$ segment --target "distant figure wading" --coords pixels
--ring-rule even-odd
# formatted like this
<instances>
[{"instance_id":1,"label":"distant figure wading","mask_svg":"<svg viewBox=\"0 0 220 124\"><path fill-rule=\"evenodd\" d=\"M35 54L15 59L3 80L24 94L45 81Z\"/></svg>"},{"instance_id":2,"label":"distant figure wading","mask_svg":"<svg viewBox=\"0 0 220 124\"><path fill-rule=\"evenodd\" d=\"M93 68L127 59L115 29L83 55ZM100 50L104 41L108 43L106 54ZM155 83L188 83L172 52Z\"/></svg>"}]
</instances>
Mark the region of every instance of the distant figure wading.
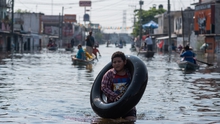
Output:
<instances>
[{"instance_id":1,"label":"distant figure wading","mask_svg":"<svg viewBox=\"0 0 220 124\"><path fill-rule=\"evenodd\" d=\"M86 39L86 52L87 52L91 55L92 55L93 49L93 47L95 43L94 37L92 35L92 31L90 31L89 34Z\"/></svg>"}]
</instances>

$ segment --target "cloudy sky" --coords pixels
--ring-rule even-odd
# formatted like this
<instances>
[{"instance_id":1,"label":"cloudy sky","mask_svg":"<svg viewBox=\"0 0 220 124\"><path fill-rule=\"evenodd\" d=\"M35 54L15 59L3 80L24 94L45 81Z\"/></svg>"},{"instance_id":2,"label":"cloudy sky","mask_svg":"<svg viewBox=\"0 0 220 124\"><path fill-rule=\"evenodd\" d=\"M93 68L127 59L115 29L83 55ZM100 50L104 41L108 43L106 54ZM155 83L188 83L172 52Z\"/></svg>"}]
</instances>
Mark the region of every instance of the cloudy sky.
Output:
<instances>
[{"instance_id":1,"label":"cloudy sky","mask_svg":"<svg viewBox=\"0 0 220 124\"><path fill-rule=\"evenodd\" d=\"M105 27L104 32L110 32L108 33L117 32L129 33L132 31L130 30L120 30L116 28L121 27L131 27L133 26L134 8L139 9L140 7L139 2L140 0L91 0L92 4L92 6L86 8L87 12L90 16L90 20L94 23L99 23L104 29ZM35 13L41 12L47 15L57 15L62 14L62 7L64 7L64 14L76 14L77 17L77 21L84 24L83 20L83 16L85 12L85 7L80 7L79 4L79 0L25 0L15 0L15 4L14 7L15 11L18 9L26 10L32 12L37 12ZM171 10L179 10L184 9L190 6L190 7L194 8L195 7L189 4L191 4L200 1L198 0L170 0L171 8ZM143 1L144 1L144 6L143 4L142 9L147 10L155 5L157 8L161 3L164 7L164 9L167 9L168 0L141 0ZM125 17L125 22L124 24L123 22L123 17ZM113 29L106 29L110 27L115 29L111 30Z\"/></svg>"}]
</instances>

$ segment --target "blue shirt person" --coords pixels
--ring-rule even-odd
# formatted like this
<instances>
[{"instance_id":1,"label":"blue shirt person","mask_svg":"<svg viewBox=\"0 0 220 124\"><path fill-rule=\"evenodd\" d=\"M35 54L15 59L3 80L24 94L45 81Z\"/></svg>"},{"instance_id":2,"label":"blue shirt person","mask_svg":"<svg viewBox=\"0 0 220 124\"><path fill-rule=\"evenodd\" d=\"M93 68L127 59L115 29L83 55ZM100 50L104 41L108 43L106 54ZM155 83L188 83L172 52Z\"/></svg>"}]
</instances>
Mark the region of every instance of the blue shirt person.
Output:
<instances>
[{"instance_id":1,"label":"blue shirt person","mask_svg":"<svg viewBox=\"0 0 220 124\"><path fill-rule=\"evenodd\" d=\"M184 61L186 61L196 64L194 57L195 57L195 53L194 53L190 50L188 44L184 49L185 51L181 53L180 57L184 57Z\"/></svg>"},{"instance_id":2,"label":"blue shirt person","mask_svg":"<svg viewBox=\"0 0 220 124\"><path fill-rule=\"evenodd\" d=\"M78 51L76 57L78 59L86 60L85 59L85 53L83 49L82 50L82 45L78 45Z\"/></svg>"}]
</instances>

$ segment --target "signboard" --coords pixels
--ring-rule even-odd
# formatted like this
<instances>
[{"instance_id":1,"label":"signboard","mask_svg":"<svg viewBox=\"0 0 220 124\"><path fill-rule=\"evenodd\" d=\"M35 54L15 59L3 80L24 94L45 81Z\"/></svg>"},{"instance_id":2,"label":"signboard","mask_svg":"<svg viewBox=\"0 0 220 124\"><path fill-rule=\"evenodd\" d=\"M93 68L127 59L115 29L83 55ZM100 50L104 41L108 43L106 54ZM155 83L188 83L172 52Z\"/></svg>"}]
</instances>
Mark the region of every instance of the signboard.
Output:
<instances>
[{"instance_id":1,"label":"signboard","mask_svg":"<svg viewBox=\"0 0 220 124\"><path fill-rule=\"evenodd\" d=\"M63 36L65 37L69 37L73 35L73 27L71 23L65 23L63 26Z\"/></svg>"},{"instance_id":2,"label":"signboard","mask_svg":"<svg viewBox=\"0 0 220 124\"><path fill-rule=\"evenodd\" d=\"M42 15L41 17L41 21L46 22L59 22L60 18L59 16L53 15Z\"/></svg>"},{"instance_id":3,"label":"signboard","mask_svg":"<svg viewBox=\"0 0 220 124\"><path fill-rule=\"evenodd\" d=\"M215 2L215 0L201 0L201 3L204 3Z\"/></svg>"},{"instance_id":4,"label":"signboard","mask_svg":"<svg viewBox=\"0 0 220 124\"><path fill-rule=\"evenodd\" d=\"M65 14L64 17L64 22L76 22L76 15L74 14Z\"/></svg>"},{"instance_id":5,"label":"signboard","mask_svg":"<svg viewBox=\"0 0 220 124\"><path fill-rule=\"evenodd\" d=\"M210 34L211 30L211 9L204 9L206 10L201 10L195 11L194 15L195 15L194 25L195 33L195 34L199 35L197 34Z\"/></svg>"},{"instance_id":6,"label":"signboard","mask_svg":"<svg viewBox=\"0 0 220 124\"><path fill-rule=\"evenodd\" d=\"M90 21L90 16L88 14L84 14L83 19L83 21Z\"/></svg>"},{"instance_id":7,"label":"signboard","mask_svg":"<svg viewBox=\"0 0 220 124\"><path fill-rule=\"evenodd\" d=\"M202 4L197 6L196 5L195 10L201 10L210 9L211 7L211 5L209 4Z\"/></svg>"},{"instance_id":8,"label":"signboard","mask_svg":"<svg viewBox=\"0 0 220 124\"><path fill-rule=\"evenodd\" d=\"M82 7L91 7L91 1L89 0L80 0L79 2L79 6Z\"/></svg>"},{"instance_id":9,"label":"signboard","mask_svg":"<svg viewBox=\"0 0 220 124\"><path fill-rule=\"evenodd\" d=\"M59 28L54 26L45 26L44 31L45 34L56 35L58 36L59 34Z\"/></svg>"},{"instance_id":10,"label":"signboard","mask_svg":"<svg viewBox=\"0 0 220 124\"><path fill-rule=\"evenodd\" d=\"M91 27L94 28L99 28L100 25L98 24L91 24Z\"/></svg>"}]
</instances>

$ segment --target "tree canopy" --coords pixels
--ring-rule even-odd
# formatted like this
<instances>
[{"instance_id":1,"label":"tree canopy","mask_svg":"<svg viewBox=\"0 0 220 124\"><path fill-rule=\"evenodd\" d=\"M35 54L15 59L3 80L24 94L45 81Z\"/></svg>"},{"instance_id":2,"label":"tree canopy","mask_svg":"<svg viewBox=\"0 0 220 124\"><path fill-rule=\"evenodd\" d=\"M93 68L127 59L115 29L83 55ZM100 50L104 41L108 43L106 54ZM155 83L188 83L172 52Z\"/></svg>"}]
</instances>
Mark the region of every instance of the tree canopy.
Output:
<instances>
[{"instance_id":1,"label":"tree canopy","mask_svg":"<svg viewBox=\"0 0 220 124\"><path fill-rule=\"evenodd\" d=\"M14 12L17 13L31 13L31 12L27 10L18 9Z\"/></svg>"},{"instance_id":2,"label":"tree canopy","mask_svg":"<svg viewBox=\"0 0 220 124\"><path fill-rule=\"evenodd\" d=\"M150 10L143 10L143 9L141 10L142 14L142 25L147 23L152 20L156 22L157 24L158 22L157 18L153 17L156 15L161 14L165 12L166 12L166 10L162 8L157 9L153 7L153 8L148 9ZM140 17L140 10L136 10L133 12L136 12L136 15L135 15L138 19L137 23L136 21L134 27L132 34L134 36L138 36L140 32L140 19L139 21Z\"/></svg>"}]
</instances>

